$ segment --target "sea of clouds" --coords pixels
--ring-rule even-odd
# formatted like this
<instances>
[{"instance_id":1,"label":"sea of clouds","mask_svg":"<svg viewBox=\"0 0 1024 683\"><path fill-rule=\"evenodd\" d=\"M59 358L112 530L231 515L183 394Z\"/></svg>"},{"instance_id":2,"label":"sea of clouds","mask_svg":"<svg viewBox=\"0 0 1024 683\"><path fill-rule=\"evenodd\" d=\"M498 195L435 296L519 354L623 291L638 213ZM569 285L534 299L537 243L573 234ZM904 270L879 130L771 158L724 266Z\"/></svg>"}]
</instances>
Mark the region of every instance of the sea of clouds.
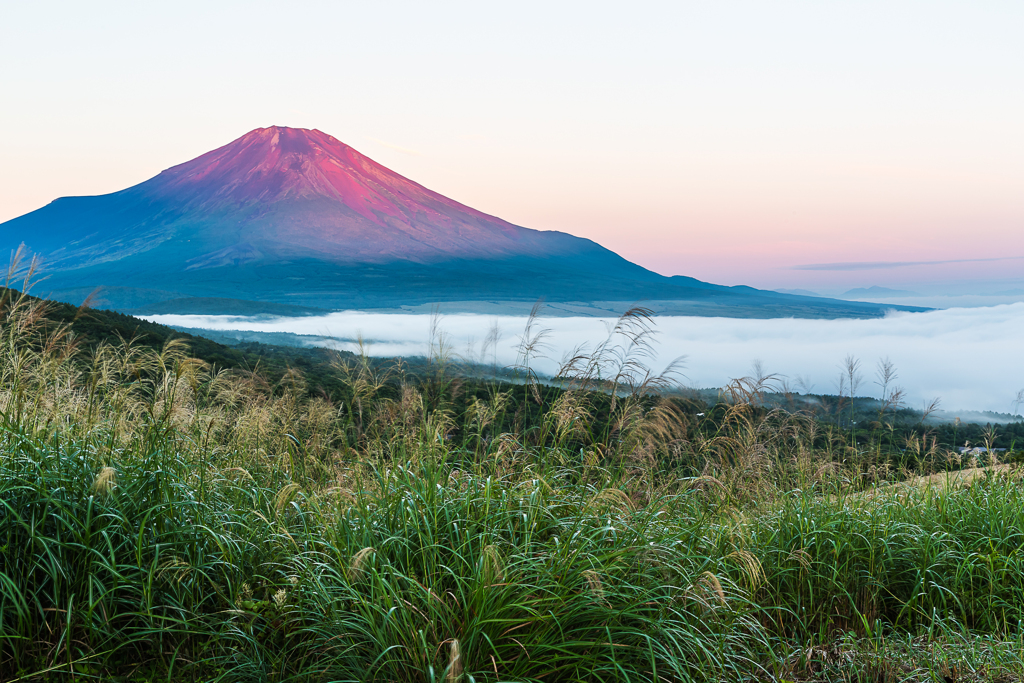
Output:
<instances>
[{"instance_id":1,"label":"sea of clouds","mask_svg":"<svg viewBox=\"0 0 1024 683\"><path fill-rule=\"evenodd\" d=\"M1018 412L1014 400L1024 385L1024 302L981 308L959 308L923 313L892 313L883 318L862 320L748 319L667 316L654 318L656 354L651 363L657 371L679 356L686 356L683 372L685 385L702 388L722 386L731 379L749 375L754 361L760 361L765 371L786 377L793 388L806 387L815 393L835 393L840 367L849 354L861 360L864 379L859 395L878 395L873 383L875 366L880 358L890 358L898 370L897 384L905 388L912 407L919 407L937 396L946 410L982 410ZM317 317L258 319L230 316L154 315L147 318L163 324L194 328L291 333L329 337L338 348L354 350L358 336L368 342L372 356L414 356L427 354L432 323L436 322L457 354L478 360L488 331L496 325L501 335L484 360L504 365L514 363L526 323L526 317L451 314L434 321L430 315L350 312ZM552 374L566 354L581 345L592 347L605 339L614 320L582 317L546 317L541 316L534 329L546 329L545 345L533 367Z\"/></svg>"}]
</instances>

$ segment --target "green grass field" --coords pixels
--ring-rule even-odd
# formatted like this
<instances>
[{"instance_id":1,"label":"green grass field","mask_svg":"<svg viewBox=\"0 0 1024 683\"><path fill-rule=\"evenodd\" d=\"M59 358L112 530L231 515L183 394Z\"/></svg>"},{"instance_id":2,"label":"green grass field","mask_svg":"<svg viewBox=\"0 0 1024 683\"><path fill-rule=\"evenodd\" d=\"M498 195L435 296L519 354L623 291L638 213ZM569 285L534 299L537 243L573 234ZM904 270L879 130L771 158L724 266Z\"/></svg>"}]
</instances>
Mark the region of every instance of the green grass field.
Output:
<instances>
[{"instance_id":1,"label":"green grass field","mask_svg":"<svg viewBox=\"0 0 1024 683\"><path fill-rule=\"evenodd\" d=\"M74 318L56 319L50 305L7 290L0 312L0 681L722 681L1014 681L1024 676L1024 498L1016 465L961 460L925 431L905 428L899 444L883 410L876 426L857 435L808 414L764 407L756 380L738 380L716 405L663 396L670 377L650 375L639 352L651 321L639 310L625 316L607 344L567 367L560 389L530 381L531 334L524 335L520 384L487 383L458 376L440 339L428 364L415 374L354 355L315 365L316 378L286 366L270 378L241 364L225 369L196 358L186 340L168 337L159 345L82 336Z\"/></svg>"}]
</instances>

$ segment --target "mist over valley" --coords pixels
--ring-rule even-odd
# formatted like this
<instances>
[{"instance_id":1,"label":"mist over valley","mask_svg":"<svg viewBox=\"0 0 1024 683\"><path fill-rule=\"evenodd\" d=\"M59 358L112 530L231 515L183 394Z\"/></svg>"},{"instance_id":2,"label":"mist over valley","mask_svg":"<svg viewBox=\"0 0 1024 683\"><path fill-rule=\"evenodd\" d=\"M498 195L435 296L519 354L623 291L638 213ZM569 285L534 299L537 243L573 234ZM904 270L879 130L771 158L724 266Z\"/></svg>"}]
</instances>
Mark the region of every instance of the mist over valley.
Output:
<instances>
[{"instance_id":1,"label":"mist over valley","mask_svg":"<svg viewBox=\"0 0 1024 683\"><path fill-rule=\"evenodd\" d=\"M842 360L851 354L861 360L864 379L859 395L876 395L873 372L878 359L888 357L898 369L898 384L907 390L908 406L920 408L938 396L945 411L978 410L1015 413L1014 398L1024 384L1024 365L1019 352L1024 333L1024 302L990 307L939 310L925 313L891 313L882 318L822 320L782 318L767 319L667 316L654 317L656 355L649 364L658 371L678 356L685 356L683 384L697 388L720 387L733 378L749 375L753 363L760 360L765 371L783 376L791 388L802 393L834 394ZM433 316L429 314L400 314L347 311L318 316L261 319L237 316L153 315L144 318L171 326L227 331L254 331L315 336L295 341L357 351L360 336L371 356L422 356L428 353ZM515 363L527 317L451 314L440 316L439 327L454 353L468 360L505 366ZM548 375L556 372L565 355L582 345L591 348L606 338L615 318L579 317L543 317L543 308L536 327L548 331L540 354L532 366ZM495 324L501 333L497 343L484 349L486 336Z\"/></svg>"}]
</instances>

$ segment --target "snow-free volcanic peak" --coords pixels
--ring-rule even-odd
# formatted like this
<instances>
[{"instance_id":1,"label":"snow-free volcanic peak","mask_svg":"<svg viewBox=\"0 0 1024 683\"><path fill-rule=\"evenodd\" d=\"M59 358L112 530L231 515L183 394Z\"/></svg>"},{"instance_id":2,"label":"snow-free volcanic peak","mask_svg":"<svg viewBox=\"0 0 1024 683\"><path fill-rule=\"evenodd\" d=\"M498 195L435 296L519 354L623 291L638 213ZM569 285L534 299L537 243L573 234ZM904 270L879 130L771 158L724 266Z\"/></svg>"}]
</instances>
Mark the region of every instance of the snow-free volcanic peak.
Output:
<instances>
[{"instance_id":1,"label":"snow-free volcanic peak","mask_svg":"<svg viewBox=\"0 0 1024 683\"><path fill-rule=\"evenodd\" d=\"M164 171L147 181L107 196L61 198L36 211L0 225L0 246L23 242L40 257L53 283L118 285L222 295L290 301L341 302L370 288L400 300L411 285L419 288L418 296L440 296L461 276L459 297L471 299L494 290L493 279L502 279L501 291L537 291L538 277L550 279L554 260L563 280L582 270L601 272L610 283L618 272L642 279L660 278L590 241L559 232L544 232L518 227L447 198L392 171L319 130L276 127L255 129L226 145Z\"/></svg>"},{"instance_id":2,"label":"snow-free volcanic peak","mask_svg":"<svg viewBox=\"0 0 1024 683\"><path fill-rule=\"evenodd\" d=\"M490 217L457 204L410 181L371 160L335 138L320 131L274 126L254 130L226 145L163 172L150 182L164 193L203 202L246 204L251 202L274 203L282 200L323 198L341 202L370 220L377 220L374 210L396 217L402 214L400 205L429 198L453 205L484 218Z\"/></svg>"},{"instance_id":3,"label":"snow-free volcanic peak","mask_svg":"<svg viewBox=\"0 0 1024 683\"><path fill-rule=\"evenodd\" d=\"M151 194L185 205L192 211L217 212L259 207L258 213L247 220L256 239L287 240L294 245L329 251L343 260L432 259L461 255L488 256L531 249L531 232L458 203L413 182L366 157L349 146L320 131L273 126L252 131L225 146L167 170L145 184Z\"/></svg>"},{"instance_id":4,"label":"snow-free volcanic peak","mask_svg":"<svg viewBox=\"0 0 1024 683\"><path fill-rule=\"evenodd\" d=\"M107 304L122 308L168 300L185 301L176 308L188 313L196 298L335 308L387 307L448 301L479 302L533 301L542 296L550 301L635 301L645 299L697 302L685 310L724 315L741 308L748 314L829 315L838 305L855 315L877 315L880 307L717 286L682 277L666 278L632 263L591 241L560 232L525 229L458 203L409 180L321 131L274 126L256 129L226 145L169 169L138 185L103 196L61 198L40 209L0 225L0 248L15 249L22 243L40 260L52 296L77 301L98 286L105 286Z\"/></svg>"}]
</instances>

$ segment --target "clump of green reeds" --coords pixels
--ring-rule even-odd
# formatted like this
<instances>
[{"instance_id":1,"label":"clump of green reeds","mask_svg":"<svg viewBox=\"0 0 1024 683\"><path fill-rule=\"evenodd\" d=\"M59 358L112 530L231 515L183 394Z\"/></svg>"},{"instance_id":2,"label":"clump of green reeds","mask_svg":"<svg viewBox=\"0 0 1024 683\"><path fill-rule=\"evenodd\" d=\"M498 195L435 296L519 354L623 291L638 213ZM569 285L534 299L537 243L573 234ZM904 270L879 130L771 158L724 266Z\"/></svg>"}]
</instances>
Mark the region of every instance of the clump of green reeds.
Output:
<instances>
[{"instance_id":1,"label":"clump of green reeds","mask_svg":"<svg viewBox=\"0 0 1024 683\"><path fill-rule=\"evenodd\" d=\"M698 516L687 501L667 498L638 510L621 490L572 483L572 472L537 471L535 480L508 479L420 458L369 470L364 489L310 491L283 480L270 468L208 470L164 432L153 431L146 439L98 458L94 442L42 441L6 423L2 436L5 454L0 469L0 537L5 541L0 587L3 670L128 673L136 665L176 678L220 673L229 680L311 680L578 680L596 677L618 680L713 679L747 667L751 656L768 650L752 604L728 578L732 562L705 549Z\"/></svg>"}]
</instances>

